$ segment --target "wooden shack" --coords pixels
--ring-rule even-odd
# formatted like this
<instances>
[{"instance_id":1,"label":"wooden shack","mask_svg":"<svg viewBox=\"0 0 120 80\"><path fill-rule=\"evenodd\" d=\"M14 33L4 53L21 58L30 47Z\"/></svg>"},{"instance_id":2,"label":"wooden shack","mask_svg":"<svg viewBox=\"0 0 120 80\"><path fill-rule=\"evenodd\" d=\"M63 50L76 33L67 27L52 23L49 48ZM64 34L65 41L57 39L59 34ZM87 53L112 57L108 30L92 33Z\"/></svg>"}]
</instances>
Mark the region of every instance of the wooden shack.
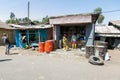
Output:
<instances>
[{"instance_id":1,"label":"wooden shack","mask_svg":"<svg viewBox=\"0 0 120 80\"><path fill-rule=\"evenodd\" d=\"M0 39L2 37L3 33L7 33L8 38L11 43L14 44L15 42L14 32L14 28L10 27L8 27L10 26L5 23L1 22L0 23ZM3 45L3 43L4 42L0 41L0 45Z\"/></svg>"},{"instance_id":2,"label":"wooden shack","mask_svg":"<svg viewBox=\"0 0 120 80\"><path fill-rule=\"evenodd\" d=\"M28 26L25 26L21 25L23 26L19 25L11 24L10 26L14 27L15 29L15 34L16 46L19 47L21 46L21 42L22 36L24 36L25 35L27 39L28 43L29 46L34 43L34 45L35 43L37 47L39 42L44 42L44 41L53 39L52 35L53 37L52 27L49 25L38 25L30 26L32 25Z\"/></svg>"},{"instance_id":3,"label":"wooden shack","mask_svg":"<svg viewBox=\"0 0 120 80\"><path fill-rule=\"evenodd\" d=\"M95 23L99 15L100 14L76 14L74 15L70 15L60 16L50 17L49 23L53 26L53 36L54 40L56 40L57 47L59 48L58 44L59 45L60 45L60 41L62 38L63 34L67 34L68 36L72 36L70 35L74 33L77 35L78 35L78 41L83 40L84 40L86 46L87 45L93 45L94 35L95 27Z\"/></svg>"},{"instance_id":4,"label":"wooden shack","mask_svg":"<svg viewBox=\"0 0 120 80\"><path fill-rule=\"evenodd\" d=\"M109 21L109 26L113 26L119 30L119 35L120 33L120 20L112 20L114 21ZM120 48L120 36L118 36L112 40L114 40L113 48ZM114 31L114 30L113 29L113 31Z\"/></svg>"},{"instance_id":5,"label":"wooden shack","mask_svg":"<svg viewBox=\"0 0 120 80\"><path fill-rule=\"evenodd\" d=\"M108 48L116 48L120 43L120 30L117 28L111 25L112 26L106 26L98 25L100 26L96 26L95 29L95 40L99 41L103 41L108 43Z\"/></svg>"}]
</instances>

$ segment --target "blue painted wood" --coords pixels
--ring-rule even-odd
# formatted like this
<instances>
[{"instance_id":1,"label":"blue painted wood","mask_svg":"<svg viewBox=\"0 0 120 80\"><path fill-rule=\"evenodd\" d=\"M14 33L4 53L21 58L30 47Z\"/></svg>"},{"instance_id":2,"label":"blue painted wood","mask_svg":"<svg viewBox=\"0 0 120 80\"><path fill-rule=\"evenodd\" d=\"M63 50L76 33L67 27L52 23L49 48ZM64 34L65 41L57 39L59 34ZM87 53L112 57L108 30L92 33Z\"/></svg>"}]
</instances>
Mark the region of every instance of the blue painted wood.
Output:
<instances>
[{"instance_id":1,"label":"blue painted wood","mask_svg":"<svg viewBox=\"0 0 120 80\"><path fill-rule=\"evenodd\" d=\"M45 42L47 38L46 35L47 32L46 29L43 29L39 30L35 30L35 34L34 32L35 37L38 37L37 40L38 38L37 42L43 42L41 41ZM20 30L15 30L15 35L16 47L21 47L21 43L22 33L21 35ZM26 32L26 37L28 41L29 46L30 44L30 38L29 34L31 34L28 32L32 30L26 30L25 34ZM40 40L39 41L39 39L40 39Z\"/></svg>"},{"instance_id":2,"label":"blue painted wood","mask_svg":"<svg viewBox=\"0 0 120 80\"><path fill-rule=\"evenodd\" d=\"M41 29L40 32L40 42L45 42L46 40L46 29Z\"/></svg>"},{"instance_id":3,"label":"blue painted wood","mask_svg":"<svg viewBox=\"0 0 120 80\"><path fill-rule=\"evenodd\" d=\"M20 47L20 39L19 30L15 30L15 37L16 47Z\"/></svg>"}]
</instances>

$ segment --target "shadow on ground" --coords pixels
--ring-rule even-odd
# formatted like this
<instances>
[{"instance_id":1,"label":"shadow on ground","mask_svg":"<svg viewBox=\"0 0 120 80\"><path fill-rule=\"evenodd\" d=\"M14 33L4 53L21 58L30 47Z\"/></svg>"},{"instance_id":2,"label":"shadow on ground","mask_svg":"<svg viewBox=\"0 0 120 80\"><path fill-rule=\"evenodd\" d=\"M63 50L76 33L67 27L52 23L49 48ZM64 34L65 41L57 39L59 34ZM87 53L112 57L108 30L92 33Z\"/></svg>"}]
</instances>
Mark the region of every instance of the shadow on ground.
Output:
<instances>
[{"instance_id":1,"label":"shadow on ground","mask_svg":"<svg viewBox=\"0 0 120 80\"><path fill-rule=\"evenodd\" d=\"M9 61L13 60L11 59L4 59L0 60L0 62Z\"/></svg>"}]
</instances>

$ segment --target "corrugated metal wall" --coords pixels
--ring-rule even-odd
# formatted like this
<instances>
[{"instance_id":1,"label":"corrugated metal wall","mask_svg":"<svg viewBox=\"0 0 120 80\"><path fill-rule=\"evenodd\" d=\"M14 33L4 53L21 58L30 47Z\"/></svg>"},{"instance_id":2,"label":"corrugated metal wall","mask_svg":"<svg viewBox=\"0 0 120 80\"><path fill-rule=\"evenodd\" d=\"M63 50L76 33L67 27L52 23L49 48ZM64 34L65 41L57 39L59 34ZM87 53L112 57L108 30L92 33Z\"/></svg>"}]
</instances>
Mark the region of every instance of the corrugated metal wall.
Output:
<instances>
[{"instance_id":1,"label":"corrugated metal wall","mask_svg":"<svg viewBox=\"0 0 120 80\"><path fill-rule=\"evenodd\" d=\"M52 40L53 38L53 28L48 28L46 33L47 39L48 40Z\"/></svg>"}]
</instances>

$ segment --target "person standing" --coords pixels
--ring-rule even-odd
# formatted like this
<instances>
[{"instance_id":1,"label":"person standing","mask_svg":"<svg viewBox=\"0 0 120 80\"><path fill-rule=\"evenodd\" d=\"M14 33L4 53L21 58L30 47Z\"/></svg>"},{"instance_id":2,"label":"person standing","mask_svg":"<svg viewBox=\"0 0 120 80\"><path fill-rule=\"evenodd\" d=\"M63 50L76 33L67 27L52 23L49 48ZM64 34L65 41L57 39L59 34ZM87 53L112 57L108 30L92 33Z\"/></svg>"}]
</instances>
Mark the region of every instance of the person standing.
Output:
<instances>
[{"instance_id":1,"label":"person standing","mask_svg":"<svg viewBox=\"0 0 120 80\"><path fill-rule=\"evenodd\" d=\"M25 34L22 38L21 42L22 44L21 43L22 47L22 48L26 48L26 46L27 44L28 46L27 41Z\"/></svg>"},{"instance_id":2,"label":"person standing","mask_svg":"<svg viewBox=\"0 0 120 80\"><path fill-rule=\"evenodd\" d=\"M73 34L71 38L72 46L73 49L77 48L76 47L76 42L77 38L75 34Z\"/></svg>"},{"instance_id":3,"label":"person standing","mask_svg":"<svg viewBox=\"0 0 120 80\"><path fill-rule=\"evenodd\" d=\"M10 49L10 41L9 41L6 33L3 33L2 40L5 45L6 48L5 53L7 55L11 54L10 53L9 51Z\"/></svg>"},{"instance_id":4,"label":"person standing","mask_svg":"<svg viewBox=\"0 0 120 80\"><path fill-rule=\"evenodd\" d=\"M66 36L66 34L64 34L62 39L63 45L63 50L66 50L67 51L69 47L68 46L68 40Z\"/></svg>"}]
</instances>

